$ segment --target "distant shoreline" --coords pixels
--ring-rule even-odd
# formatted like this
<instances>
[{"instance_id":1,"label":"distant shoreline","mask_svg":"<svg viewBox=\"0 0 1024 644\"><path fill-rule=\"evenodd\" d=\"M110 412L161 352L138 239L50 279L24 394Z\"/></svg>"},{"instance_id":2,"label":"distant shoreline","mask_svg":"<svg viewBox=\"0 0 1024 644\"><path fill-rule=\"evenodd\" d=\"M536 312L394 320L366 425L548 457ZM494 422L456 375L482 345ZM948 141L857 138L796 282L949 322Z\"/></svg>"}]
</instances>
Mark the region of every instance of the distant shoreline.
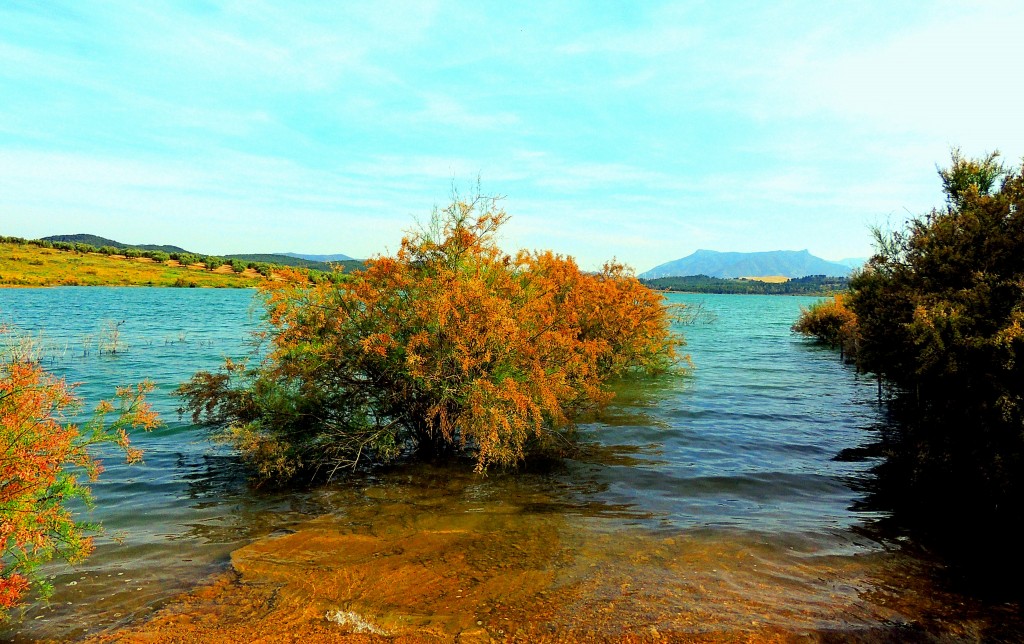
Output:
<instances>
[{"instance_id":1,"label":"distant shoreline","mask_svg":"<svg viewBox=\"0 0 1024 644\"><path fill-rule=\"evenodd\" d=\"M845 277L836 277L821 275L813 275L779 281L775 279L768 281L755 278L722 278L703 275L692 275L640 280L649 288L663 292L676 292L702 294L788 295L800 295L826 297L847 290L849 279Z\"/></svg>"}]
</instances>

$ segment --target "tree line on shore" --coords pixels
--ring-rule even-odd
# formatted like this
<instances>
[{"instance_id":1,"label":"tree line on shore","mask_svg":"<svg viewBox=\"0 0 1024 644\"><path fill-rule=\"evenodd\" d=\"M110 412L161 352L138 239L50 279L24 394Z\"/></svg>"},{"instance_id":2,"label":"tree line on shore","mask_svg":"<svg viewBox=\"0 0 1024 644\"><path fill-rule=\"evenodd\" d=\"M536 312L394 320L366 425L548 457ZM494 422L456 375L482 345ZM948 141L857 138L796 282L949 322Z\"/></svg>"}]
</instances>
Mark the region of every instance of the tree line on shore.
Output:
<instances>
[{"instance_id":1,"label":"tree line on shore","mask_svg":"<svg viewBox=\"0 0 1024 644\"><path fill-rule=\"evenodd\" d=\"M848 278L822 275L811 275L778 282L768 282L755 279L737 278L720 278L703 275L665 277L652 279L641 279L642 283L653 289L691 293L786 295L828 295L843 291L848 287Z\"/></svg>"}]
</instances>

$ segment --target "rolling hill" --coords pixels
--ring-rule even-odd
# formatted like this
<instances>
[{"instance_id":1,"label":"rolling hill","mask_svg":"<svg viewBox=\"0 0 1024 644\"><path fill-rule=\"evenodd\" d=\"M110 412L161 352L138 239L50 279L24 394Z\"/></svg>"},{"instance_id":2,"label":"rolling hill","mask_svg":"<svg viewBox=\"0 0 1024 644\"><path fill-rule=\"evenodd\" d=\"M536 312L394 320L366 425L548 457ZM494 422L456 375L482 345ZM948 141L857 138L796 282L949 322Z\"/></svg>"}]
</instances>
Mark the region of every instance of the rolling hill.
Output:
<instances>
[{"instance_id":1,"label":"rolling hill","mask_svg":"<svg viewBox=\"0 0 1024 644\"><path fill-rule=\"evenodd\" d=\"M142 250L161 251L169 253L174 252L189 252L182 248L171 245L137 244L127 244L110 239L90 234L74 234L70 235L57 235L41 238L45 241L56 242L64 242L88 244L96 247L111 246L117 248L134 248Z\"/></svg>"},{"instance_id":2,"label":"rolling hill","mask_svg":"<svg viewBox=\"0 0 1024 644\"><path fill-rule=\"evenodd\" d=\"M825 260L813 255L807 250L798 251L732 252L722 252L707 250L698 250L689 256L659 265L639 275L643 279L653 279L665 277L700 275L723 278L735 278L753 276L778 275L793 278L815 275L842 277L848 276L852 268L842 264Z\"/></svg>"},{"instance_id":3,"label":"rolling hill","mask_svg":"<svg viewBox=\"0 0 1024 644\"><path fill-rule=\"evenodd\" d=\"M340 264L346 272L363 268L363 263L344 254L322 255L305 255L294 253L245 253L224 255L225 258L312 269L327 272L333 270L331 265ZM96 235L82 233L69 235L55 235L42 238L44 241L88 244L98 248L108 246L120 249L134 248L134 249L172 253L188 253L203 256L207 254L188 250L172 245L138 244L129 244Z\"/></svg>"}]
</instances>

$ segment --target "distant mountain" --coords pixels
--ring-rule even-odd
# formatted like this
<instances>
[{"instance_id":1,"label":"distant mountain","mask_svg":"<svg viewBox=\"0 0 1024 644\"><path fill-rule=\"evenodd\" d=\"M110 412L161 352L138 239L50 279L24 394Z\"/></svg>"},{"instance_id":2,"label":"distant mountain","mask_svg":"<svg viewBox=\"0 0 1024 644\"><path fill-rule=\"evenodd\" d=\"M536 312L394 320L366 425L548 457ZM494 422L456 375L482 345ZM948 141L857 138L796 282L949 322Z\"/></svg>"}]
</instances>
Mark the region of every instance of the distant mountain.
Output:
<instances>
[{"instance_id":1,"label":"distant mountain","mask_svg":"<svg viewBox=\"0 0 1024 644\"><path fill-rule=\"evenodd\" d=\"M851 268L860 268L865 265L869 258L865 257L858 257L854 258L847 258L839 260L837 263L842 264Z\"/></svg>"},{"instance_id":2,"label":"distant mountain","mask_svg":"<svg viewBox=\"0 0 1024 644\"><path fill-rule=\"evenodd\" d=\"M344 254L330 254L326 255L293 253L289 252L285 252L283 253L276 253L277 255L281 255L318 262L337 262L354 260L353 258Z\"/></svg>"},{"instance_id":3,"label":"distant mountain","mask_svg":"<svg viewBox=\"0 0 1024 644\"><path fill-rule=\"evenodd\" d=\"M110 246L121 249L130 248L134 248L142 250L161 251L169 253L174 252L190 252L179 247L170 245L136 244L127 244L110 239L90 234L74 234L72 235L57 235L41 238L45 241L56 242L64 242L88 244L97 247Z\"/></svg>"},{"instance_id":4,"label":"distant mountain","mask_svg":"<svg viewBox=\"0 0 1024 644\"><path fill-rule=\"evenodd\" d=\"M797 251L733 252L722 252L707 250L698 250L689 256L657 266L638 276L647 279L676 276L703 275L725 278L778 275L794 278L812 275L846 276L850 273L851 267L835 262L831 262L812 255L808 250Z\"/></svg>"}]
</instances>

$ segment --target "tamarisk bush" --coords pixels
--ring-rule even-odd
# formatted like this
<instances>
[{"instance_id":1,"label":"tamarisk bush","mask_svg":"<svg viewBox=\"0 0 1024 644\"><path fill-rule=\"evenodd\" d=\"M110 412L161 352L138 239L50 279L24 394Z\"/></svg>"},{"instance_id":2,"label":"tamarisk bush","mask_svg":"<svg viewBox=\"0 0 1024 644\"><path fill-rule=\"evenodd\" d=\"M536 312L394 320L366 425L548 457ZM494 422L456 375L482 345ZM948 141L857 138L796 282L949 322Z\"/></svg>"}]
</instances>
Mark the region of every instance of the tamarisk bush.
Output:
<instances>
[{"instance_id":1,"label":"tamarisk bush","mask_svg":"<svg viewBox=\"0 0 1024 644\"><path fill-rule=\"evenodd\" d=\"M567 445L575 418L610 401L609 379L634 374L653 374L680 367L682 337L669 328L674 314L661 295L642 286L625 266L612 262L596 273L583 272L573 259L547 251L506 254L498 248L494 235L509 218L496 198L474 197L436 211L429 224L404 238L396 255L376 258L346 280L312 285L301 275L264 286L269 322L270 353L256 365L228 361L217 373L201 372L179 388L185 410L235 445L263 478L285 479L301 473L332 476L341 468L388 461L410 452L445 458L470 457L481 472L491 465L513 465L536 453L558 451Z\"/></svg>"},{"instance_id":2,"label":"tamarisk bush","mask_svg":"<svg viewBox=\"0 0 1024 644\"><path fill-rule=\"evenodd\" d=\"M0 354L0 521L0 622L7 618L9 610L23 601L33 586L44 597L50 590L48 584L35 573L40 565L57 558L74 564L84 559L93 549L92 537L87 534L98 530L98 526L77 520L70 506L75 500L90 507L92 500L86 481L95 481L103 466L90 452L90 448L101 443L114 443L123 450L129 463L139 460L142 452L131 446L127 430L139 427L149 430L159 424L158 418L145 401L145 396L154 386L149 382L117 389L115 401L103 401L97 406L91 419L81 427L65 421L65 417L82 406L69 385L12 350ZM112 422L106 422L111 413L117 415Z\"/></svg>"}]
</instances>

